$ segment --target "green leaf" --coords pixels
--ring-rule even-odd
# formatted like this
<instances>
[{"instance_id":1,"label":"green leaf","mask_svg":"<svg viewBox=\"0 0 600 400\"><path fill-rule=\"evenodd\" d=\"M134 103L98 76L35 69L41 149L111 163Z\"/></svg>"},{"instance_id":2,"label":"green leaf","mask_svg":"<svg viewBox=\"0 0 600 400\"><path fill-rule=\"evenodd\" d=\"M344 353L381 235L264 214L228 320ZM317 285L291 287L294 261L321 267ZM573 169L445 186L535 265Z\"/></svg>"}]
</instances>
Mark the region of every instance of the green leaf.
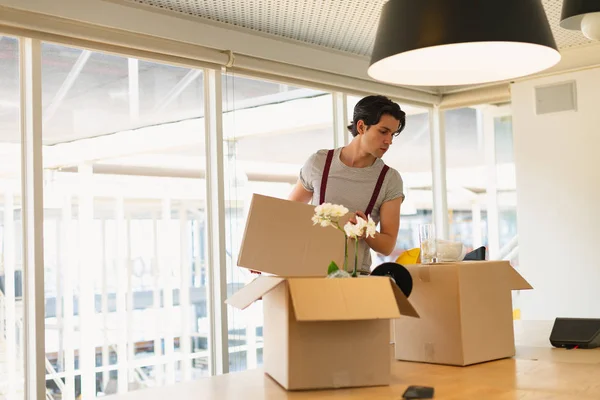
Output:
<instances>
[{"instance_id":1,"label":"green leaf","mask_svg":"<svg viewBox=\"0 0 600 400\"><path fill-rule=\"evenodd\" d=\"M339 270L339 268L335 262L336 261L332 261L329 266L328 269L328 275L335 272Z\"/></svg>"}]
</instances>

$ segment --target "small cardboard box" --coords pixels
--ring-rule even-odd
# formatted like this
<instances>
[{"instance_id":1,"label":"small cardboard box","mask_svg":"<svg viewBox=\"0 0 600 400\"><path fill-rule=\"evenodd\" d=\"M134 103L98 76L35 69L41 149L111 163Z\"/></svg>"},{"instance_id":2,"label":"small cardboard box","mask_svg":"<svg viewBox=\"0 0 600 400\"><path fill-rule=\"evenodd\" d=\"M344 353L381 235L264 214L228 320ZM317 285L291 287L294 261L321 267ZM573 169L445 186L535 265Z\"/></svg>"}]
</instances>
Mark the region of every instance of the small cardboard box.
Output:
<instances>
[{"instance_id":1,"label":"small cardboard box","mask_svg":"<svg viewBox=\"0 0 600 400\"><path fill-rule=\"evenodd\" d=\"M330 261L334 261L342 269L344 260L344 233L332 227L322 227L318 225L314 225L311 219L314 214L314 206L302 203L289 201L262 195L254 194L251 203L238 259L238 266L280 276L301 276L322 277L326 275ZM354 246L349 245L348 252L348 259L349 267L354 267ZM349 217L350 213L340 223L341 227ZM362 254L359 254L358 265L362 263Z\"/></svg>"},{"instance_id":2,"label":"small cardboard box","mask_svg":"<svg viewBox=\"0 0 600 400\"><path fill-rule=\"evenodd\" d=\"M515 350L511 290L533 289L531 285L506 261L469 261L463 262L407 266L413 279L413 290L410 296L411 303L419 310L420 319L407 318L394 321L395 354L396 360L401 360L464 366L514 356Z\"/></svg>"},{"instance_id":3,"label":"small cardboard box","mask_svg":"<svg viewBox=\"0 0 600 400\"><path fill-rule=\"evenodd\" d=\"M314 210L314 206L254 194L238 261L239 266L276 275L259 277L231 296L226 302L235 308L244 309L258 299L263 298L264 330L263 367L266 373L287 390L318 389L386 385L390 384L390 320L406 316L418 317L417 313L398 287L388 277L372 277L337 279L325 279L328 266L332 259L343 266L344 236L339 230L314 226L311 220Z\"/></svg>"},{"instance_id":4,"label":"small cardboard box","mask_svg":"<svg viewBox=\"0 0 600 400\"><path fill-rule=\"evenodd\" d=\"M259 277L228 299L227 303L237 308L243 309L262 296L264 311L264 339L263 366L266 373L287 390L316 389L388 385L390 381L390 368L389 320L405 315L419 316L399 289L389 278L378 277L347 279L264 277Z\"/></svg>"}]
</instances>

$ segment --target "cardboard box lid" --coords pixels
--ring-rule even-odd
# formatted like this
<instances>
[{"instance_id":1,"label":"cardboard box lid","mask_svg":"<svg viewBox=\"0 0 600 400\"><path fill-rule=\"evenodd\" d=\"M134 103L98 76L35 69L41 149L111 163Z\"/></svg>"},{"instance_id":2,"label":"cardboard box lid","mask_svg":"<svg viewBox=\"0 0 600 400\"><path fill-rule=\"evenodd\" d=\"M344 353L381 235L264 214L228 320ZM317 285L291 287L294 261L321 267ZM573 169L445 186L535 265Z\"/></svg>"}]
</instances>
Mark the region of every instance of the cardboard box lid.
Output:
<instances>
[{"instance_id":1,"label":"cardboard box lid","mask_svg":"<svg viewBox=\"0 0 600 400\"><path fill-rule=\"evenodd\" d=\"M405 316L420 317L416 311L398 287L387 277L343 278L334 279L322 278L286 278L270 276L261 276L250 283L227 299L226 303L240 309L244 309L284 281L288 283L296 320L301 321L317 321L391 319L399 318Z\"/></svg>"},{"instance_id":2,"label":"cardboard box lid","mask_svg":"<svg viewBox=\"0 0 600 400\"><path fill-rule=\"evenodd\" d=\"M482 284L487 283L495 285L502 284L506 285L507 289L512 290L528 290L534 288L511 266L509 261L469 261L456 264L460 269L461 280L473 280L473 284ZM494 273L491 268L499 269L500 273ZM490 282L484 282L483 279L484 279Z\"/></svg>"},{"instance_id":3,"label":"cardboard box lid","mask_svg":"<svg viewBox=\"0 0 600 400\"><path fill-rule=\"evenodd\" d=\"M251 202L237 264L241 267L281 276L306 276L321 277L326 276L329 264L333 261L342 269L344 258L344 233L332 227L323 227L313 224L312 219L315 207L311 205L262 195L254 194ZM354 257L353 246L349 246L349 262L353 267ZM359 266L362 262L363 255L359 254ZM350 217L350 213L343 218L345 222Z\"/></svg>"},{"instance_id":4,"label":"cardboard box lid","mask_svg":"<svg viewBox=\"0 0 600 400\"><path fill-rule=\"evenodd\" d=\"M512 267L508 261L506 261L509 276L510 288L513 290L529 290L534 288L521 276L517 270Z\"/></svg>"},{"instance_id":5,"label":"cardboard box lid","mask_svg":"<svg viewBox=\"0 0 600 400\"><path fill-rule=\"evenodd\" d=\"M463 281L466 279L475 279L474 283L481 283L489 281L493 284L505 283L509 290L526 290L533 289L529 282L522 277L518 271L511 266L509 261L496 260L490 261L474 261L448 262L425 265L421 264L409 265L405 266L414 278L426 282L433 278L430 276L443 268L455 269L460 274L456 275ZM500 275L491 272L490 268L494 268L502 271ZM473 276L472 272L477 273ZM490 271L490 273L485 272Z\"/></svg>"},{"instance_id":6,"label":"cardboard box lid","mask_svg":"<svg viewBox=\"0 0 600 400\"><path fill-rule=\"evenodd\" d=\"M292 278L288 280L291 298L294 309L296 320L303 321L365 320L374 319L390 319L399 318L403 315L418 317L418 314L397 286L388 277L366 277L367 278L314 279Z\"/></svg>"},{"instance_id":7,"label":"cardboard box lid","mask_svg":"<svg viewBox=\"0 0 600 400\"><path fill-rule=\"evenodd\" d=\"M238 309L244 309L251 305L252 303L260 298L285 280L285 278L270 276L262 276L257 278L236 292L224 302Z\"/></svg>"}]
</instances>

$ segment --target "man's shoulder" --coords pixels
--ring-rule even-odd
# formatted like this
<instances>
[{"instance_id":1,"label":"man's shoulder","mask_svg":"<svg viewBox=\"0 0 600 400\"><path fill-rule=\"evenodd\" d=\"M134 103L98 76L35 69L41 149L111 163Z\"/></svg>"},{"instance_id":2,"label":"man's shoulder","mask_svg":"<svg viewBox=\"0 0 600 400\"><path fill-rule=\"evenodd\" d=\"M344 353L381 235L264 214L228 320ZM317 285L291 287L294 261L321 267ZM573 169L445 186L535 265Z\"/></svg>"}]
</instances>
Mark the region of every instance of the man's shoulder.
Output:
<instances>
[{"instance_id":1,"label":"man's shoulder","mask_svg":"<svg viewBox=\"0 0 600 400\"><path fill-rule=\"evenodd\" d=\"M388 168L388 173L397 174L395 175L400 175L400 172L395 168L387 164L385 164Z\"/></svg>"},{"instance_id":2,"label":"man's shoulder","mask_svg":"<svg viewBox=\"0 0 600 400\"><path fill-rule=\"evenodd\" d=\"M322 157L326 157L329 151L333 149L320 149L314 153L315 156Z\"/></svg>"},{"instance_id":3,"label":"man's shoulder","mask_svg":"<svg viewBox=\"0 0 600 400\"><path fill-rule=\"evenodd\" d=\"M314 165L320 165L324 164L325 160L330 149L320 149L310 155L308 159L308 162Z\"/></svg>"},{"instance_id":4,"label":"man's shoulder","mask_svg":"<svg viewBox=\"0 0 600 400\"><path fill-rule=\"evenodd\" d=\"M396 169L386 164L388 168L387 175L386 177L392 181L402 181L402 178L400 172Z\"/></svg>"}]
</instances>

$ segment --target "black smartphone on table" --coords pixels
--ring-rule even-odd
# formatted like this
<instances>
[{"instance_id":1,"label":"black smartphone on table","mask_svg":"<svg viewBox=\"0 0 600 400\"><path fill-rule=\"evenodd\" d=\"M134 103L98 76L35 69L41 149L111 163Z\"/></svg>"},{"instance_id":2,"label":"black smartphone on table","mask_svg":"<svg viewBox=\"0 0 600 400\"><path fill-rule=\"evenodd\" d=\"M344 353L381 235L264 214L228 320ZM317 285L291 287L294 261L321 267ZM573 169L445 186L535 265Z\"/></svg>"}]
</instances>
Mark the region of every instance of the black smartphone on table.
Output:
<instances>
[{"instance_id":1,"label":"black smartphone on table","mask_svg":"<svg viewBox=\"0 0 600 400\"><path fill-rule=\"evenodd\" d=\"M402 398L407 400L412 399L432 399L434 395L434 387L418 386L409 386L404 393Z\"/></svg>"}]
</instances>

